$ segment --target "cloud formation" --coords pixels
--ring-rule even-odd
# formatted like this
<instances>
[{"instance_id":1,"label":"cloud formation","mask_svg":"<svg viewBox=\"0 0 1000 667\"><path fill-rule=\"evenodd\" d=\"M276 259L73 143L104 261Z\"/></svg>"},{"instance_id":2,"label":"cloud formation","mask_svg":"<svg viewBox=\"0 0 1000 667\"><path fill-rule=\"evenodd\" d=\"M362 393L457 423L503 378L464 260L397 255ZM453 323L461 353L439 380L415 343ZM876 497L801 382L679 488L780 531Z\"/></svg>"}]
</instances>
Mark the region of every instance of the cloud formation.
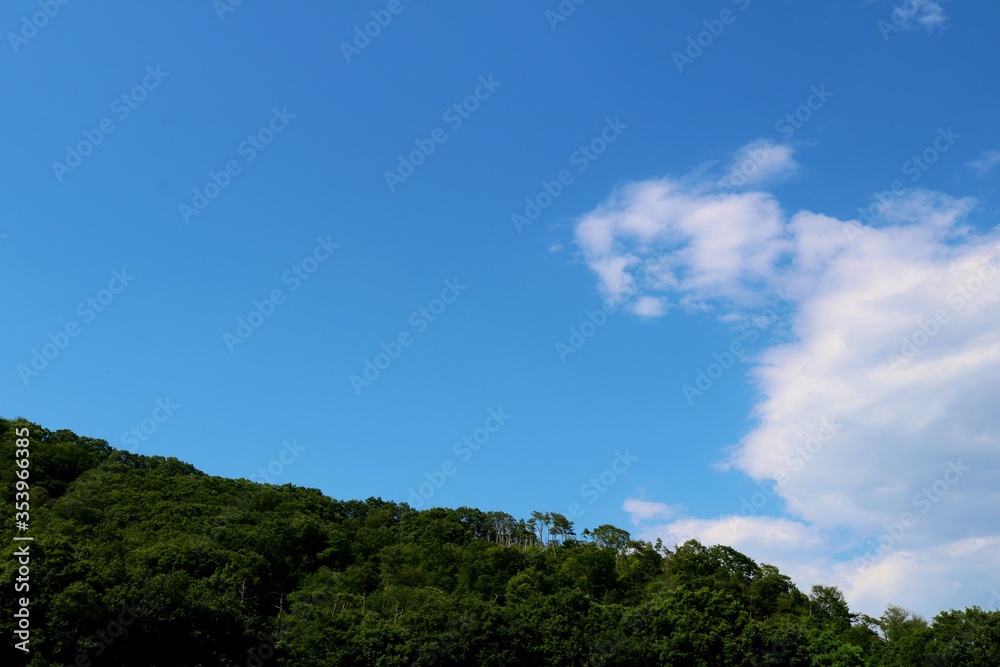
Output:
<instances>
[{"instance_id":1,"label":"cloud formation","mask_svg":"<svg viewBox=\"0 0 1000 667\"><path fill-rule=\"evenodd\" d=\"M807 211L785 213L772 193L719 188L719 179L663 179L626 184L576 224L576 240L602 291L646 318L668 313L671 308L713 313L726 322L736 322L785 287L794 302L785 337L752 355L749 376L757 395L748 432L729 453L724 465L760 483L760 497L717 518L664 517L643 513L640 501L628 500L625 507L647 538L679 543L689 538L732 545L795 574L801 584L836 582L862 610L876 615L891 601L931 613L941 606L987 605L989 587L998 587L996 545L1000 540L1000 517L990 510L1000 501L1000 419L995 407L1000 388L1000 233L975 233L964 221L976 202L919 189L892 200L872 226ZM775 163L789 164L791 151Z\"/></svg>"},{"instance_id":2,"label":"cloud formation","mask_svg":"<svg viewBox=\"0 0 1000 667\"><path fill-rule=\"evenodd\" d=\"M678 513L682 508L668 505L665 503L648 501L640 499L629 498L624 501L623 505L623 509L631 515L632 524L638 524L642 522L670 517Z\"/></svg>"},{"instance_id":3,"label":"cloud formation","mask_svg":"<svg viewBox=\"0 0 1000 667\"><path fill-rule=\"evenodd\" d=\"M980 177L984 177L991 173L996 166L1000 164L1000 151L996 150L988 150L982 152L978 158L967 163L967 166Z\"/></svg>"},{"instance_id":4,"label":"cloud formation","mask_svg":"<svg viewBox=\"0 0 1000 667\"><path fill-rule=\"evenodd\" d=\"M607 297L621 302L632 298L630 308L641 315L667 311L663 297L671 296L681 305L697 309L703 299L724 298L741 304L758 299L762 287L774 278L774 266L792 250L780 207L774 197L762 191L747 191L742 188L788 176L797 169L790 147L759 139L736 152L723 175L716 182L664 179L626 184L575 226L575 238L592 270L597 273L601 289Z\"/></svg>"},{"instance_id":5,"label":"cloud formation","mask_svg":"<svg viewBox=\"0 0 1000 667\"><path fill-rule=\"evenodd\" d=\"M720 186L738 189L750 186L759 186L784 180L795 174L801 168L793 156L794 150L790 145L777 143L770 139L760 139L746 145L733 153L728 164L727 173L720 182Z\"/></svg>"},{"instance_id":6,"label":"cloud formation","mask_svg":"<svg viewBox=\"0 0 1000 667\"><path fill-rule=\"evenodd\" d=\"M908 0L901 5L893 7L893 21L903 29L921 27L930 30L943 28L947 21L943 7L937 2L930 0Z\"/></svg>"}]
</instances>

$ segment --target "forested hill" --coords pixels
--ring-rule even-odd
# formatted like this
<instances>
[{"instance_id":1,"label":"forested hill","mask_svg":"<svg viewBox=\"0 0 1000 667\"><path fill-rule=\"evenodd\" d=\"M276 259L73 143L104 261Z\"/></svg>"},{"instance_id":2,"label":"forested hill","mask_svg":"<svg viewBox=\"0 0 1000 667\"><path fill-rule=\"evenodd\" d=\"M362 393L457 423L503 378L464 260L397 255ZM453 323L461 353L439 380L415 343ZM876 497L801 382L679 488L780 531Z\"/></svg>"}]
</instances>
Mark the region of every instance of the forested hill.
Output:
<instances>
[{"instance_id":1,"label":"forested hill","mask_svg":"<svg viewBox=\"0 0 1000 667\"><path fill-rule=\"evenodd\" d=\"M930 623L892 606L879 620L851 613L837 588L817 586L805 595L773 566L760 564L726 546L706 547L694 541L670 548L632 540L625 531L607 525L578 535L561 515L538 513L525 519L467 508L417 511L407 505L379 500L334 500L313 489L211 477L174 458L139 456L65 430L52 432L28 422L0 420L0 447L3 453L3 541L10 546L15 535L16 428L30 428L30 591L14 593L19 564L6 546L1 587L4 665L231 666L571 665L712 667L735 666L1000 666L1000 612L972 609L942 613ZM20 597L30 597L31 653L17 650L13 613Z\"/></svg>"}]
</instances>

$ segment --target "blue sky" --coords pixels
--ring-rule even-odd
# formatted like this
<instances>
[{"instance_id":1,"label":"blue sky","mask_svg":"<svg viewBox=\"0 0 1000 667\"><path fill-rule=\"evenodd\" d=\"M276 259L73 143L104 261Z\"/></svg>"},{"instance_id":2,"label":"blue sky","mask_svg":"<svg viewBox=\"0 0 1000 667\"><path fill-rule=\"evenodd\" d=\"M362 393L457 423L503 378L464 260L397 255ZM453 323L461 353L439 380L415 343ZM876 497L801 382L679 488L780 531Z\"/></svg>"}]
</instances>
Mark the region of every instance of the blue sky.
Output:
<instances>
[{"instance_id":1,"label":"blue sky","mask_svg":"<svg viewBox=\"0 0 1000 667\"><path fill-rule=\"evenodd\" d=\"M997 502L1000 433L995 417L998 282L985 275L959 308L954 289L967 284L994 253L1000 155L995 38L1000 9L985 3L892 2L631 4L514 2L488 7L455 2L302 3L293 9L258 0L235 5L206 1L165 6L138 2L123 8L37 2L6 3L0 14L7 44L0 73L9 100L2 108L0 260L9 324L2 329L1 413L105 439L117 447L181 458L214 475L261 478L319 488L333 497L405 500L443 479L419 506L472 506L525 516L534 509L567 513L581 528L614 522L643 537L727 543L792 573L798 584L835 583L870 614L895 601L929 614L950 606L997 605L999 524L983 510ZM934 501L914 497L929 485Z\"/></svg>"}]
</instances>

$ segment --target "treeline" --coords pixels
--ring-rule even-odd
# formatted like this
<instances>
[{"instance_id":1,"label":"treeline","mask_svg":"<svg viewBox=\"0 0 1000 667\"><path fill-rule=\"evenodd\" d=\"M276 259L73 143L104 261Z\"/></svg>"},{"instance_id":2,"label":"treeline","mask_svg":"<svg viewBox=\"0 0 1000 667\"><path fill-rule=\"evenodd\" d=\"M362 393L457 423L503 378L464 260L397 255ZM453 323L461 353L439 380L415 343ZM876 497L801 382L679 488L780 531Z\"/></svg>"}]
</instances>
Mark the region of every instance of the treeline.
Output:
<instances>
[{"instance_id":1,"label":"treeline","mask_svg":"<svg viewBox=\"0 0 1000 667\"><path fill-rule=\"evenodd\" d=\"M391 667L409 665L763 667L891 667L1000 666L1000 612L976 608L939 614L931 624L895 606L876 619L851 612L837 588L816 586L806 595L773 566L758 563L730 548L689 542L672 549L631 538L627 531L608 525L578 534L562 514L536 512L526 519L468 508L416 511L407 505L375 499L339 502L309 488L266 485L209 476L174 458L139 456L65 430L52 432L26 422L1 419L3 542L15 545L15 428L27 426L31 433L31 569L29 594L13 592L19 564L9 556L3 560L0 588L3 664L202 667L242 665ZM14 649L17 597L30 596L31 654Z\"/></svg>"}]
</instances>

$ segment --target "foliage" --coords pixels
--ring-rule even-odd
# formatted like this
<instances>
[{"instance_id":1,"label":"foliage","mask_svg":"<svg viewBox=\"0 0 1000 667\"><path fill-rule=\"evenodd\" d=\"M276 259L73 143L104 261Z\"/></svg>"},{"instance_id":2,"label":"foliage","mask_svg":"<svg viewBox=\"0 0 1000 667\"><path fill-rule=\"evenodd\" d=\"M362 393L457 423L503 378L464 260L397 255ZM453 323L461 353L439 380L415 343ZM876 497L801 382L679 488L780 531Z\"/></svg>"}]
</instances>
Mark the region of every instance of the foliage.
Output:
<instances>
[{"instance_id":1,"label":"foliage","mask_svg":"<svg viewBox=\"0 0 1000 667\"><path fill-rule=\"evenodd\" d=\"M50 432L32 423L0 419L0 449L6 461L14 460L15 427L31 429L31 581L32 667L79 664L139 667L262 665L306 667L436 665L538 666L545 665L724 667L1000 666L1000 613L973 608L942 613L930 624L895 606L878 619L853 614L837 588L816 585L807 596L773 566L758 563L728 547L688 542L671 550L632 538L627 531L605 524L577 535L571 521L556 512L534 512L527 520L471 508L415 510L407 505L377 499L338 501L311 489L211 477L176 459L132 454L66 431ZM2 537L12 545L14 474L9 466L2 473ZM13 609L16 562L5 558L0 571L2 608ZM1 650L5 664L29 664L9 640ZM8 612L0 618L2 634L12 637L13 620Z\"/></svg>"}]
</instances>

